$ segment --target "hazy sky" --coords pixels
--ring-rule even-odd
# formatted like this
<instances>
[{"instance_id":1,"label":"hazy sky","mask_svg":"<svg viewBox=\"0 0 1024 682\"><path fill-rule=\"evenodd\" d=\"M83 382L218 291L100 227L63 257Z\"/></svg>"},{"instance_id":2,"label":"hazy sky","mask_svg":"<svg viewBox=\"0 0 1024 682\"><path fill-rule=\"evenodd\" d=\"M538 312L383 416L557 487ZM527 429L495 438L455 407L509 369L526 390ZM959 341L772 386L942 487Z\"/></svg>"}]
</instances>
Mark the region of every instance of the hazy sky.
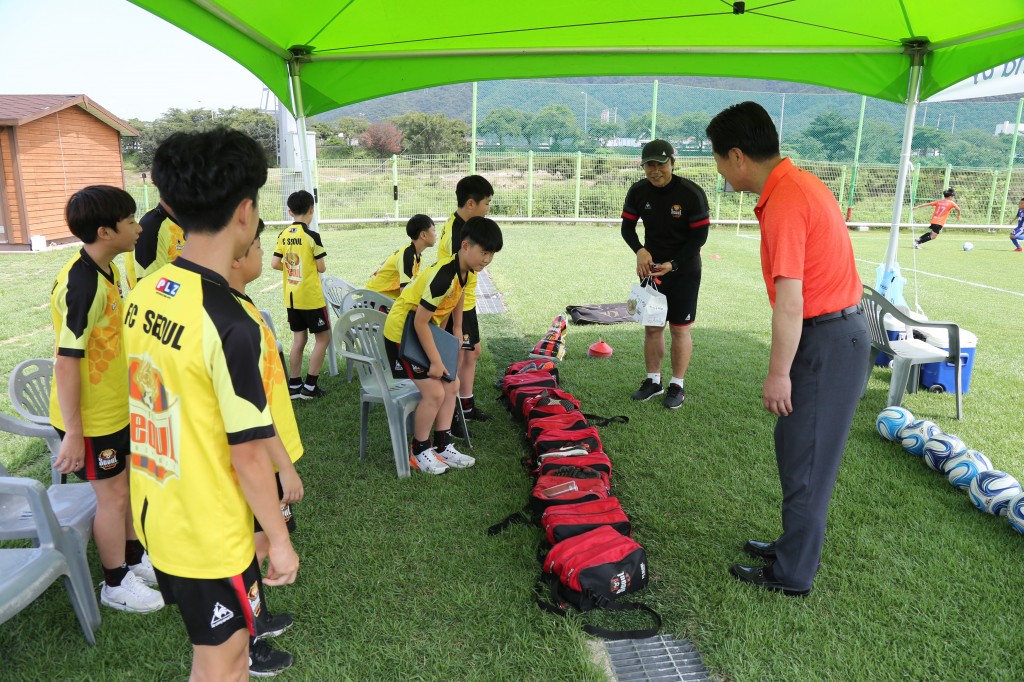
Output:
<instances>
[{"instance_id":1,"label":"hazy sky","mask_svg":"<svg viewBox=\"0 0 1024 682\"><path fill-rule=\"evenodd\" d=\"M118 117L152 120L171 107L260 107L264 97L274 98L254 75L223 54L181 30L125 0L0 0L0 94L85 94Z\"/></svg>"}]
</instances>

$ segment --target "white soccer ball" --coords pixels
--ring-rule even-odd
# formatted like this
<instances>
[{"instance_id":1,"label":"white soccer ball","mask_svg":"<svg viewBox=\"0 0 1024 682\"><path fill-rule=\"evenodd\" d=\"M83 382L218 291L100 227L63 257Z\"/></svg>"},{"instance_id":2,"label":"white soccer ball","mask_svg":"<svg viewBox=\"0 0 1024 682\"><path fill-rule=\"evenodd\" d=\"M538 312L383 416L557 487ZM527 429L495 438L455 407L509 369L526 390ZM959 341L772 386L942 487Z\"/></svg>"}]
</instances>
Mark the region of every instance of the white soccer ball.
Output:
<instances>
[{"instance_id":1,"label":"white soccer ball","mask_svg":"<svg viewBox=\"0 0 1024 682\"><path fill-rule=\"evenodd\" d=\"M923 456L925 443L933 436L941 432L940 428L932 422L925 420L915 420L903 428L900 433L901 443L904 449L909 453L918 457Z\"/></svg>"},{"instance_id":2,"label":"white soccer ball","mask_svg":"<svg viewBox=\"0 0 1024 682\"><path fill-rule=\"evenodd\" d=\"M964 252L973 250L974 246L973 243L969 242L964 242L962 247Z\"/></svg>"},{"instance_id":3,"label":"white soccer ball","mask_svg":"<svg viewBox=\"0 0 1024 682\"><path fill-rule=\"evenodd\" d=\"M906 408L891 406L893 407L887 407L881 411L876 419L876 428L879 434L887 440L894 442L900 440L900 432L905 426L914 421L914 417Z\"/></svg>"},{"instance_id":4,"label":"white soccer ball","mask_svg":"<svg viewBox=\"0 0 1024 682\"><path fill-rule=\"evenodd\" d=\"M1024 492L1019 483L1014 477L1007 473L1000 471L994 470L979 473L970 484L969 491L970 498L976 507L980 510L993 515L1007 515L1010 500Z\"/></svg>"},{"instance_id":5,"label":"white soccer ball","mask_svg":"<svg viewBox=\"0 0 1024 682\"><path fill-rule=\"evenodd\" d=\"M980 451L970 449L964 453L947 461L945 465L946 474L950 484L959 490L968 490L972 481L982 472L993 470L992 462Z\"/></svg>"},{"instance_id":6,"label":"white soccer ball","mask_svg":"<svg viewBox=\"0 0 1024 682\"><path fill-rule=\"evenodd\" d=\"M1007 518L1012 528L1019 533L1024 534L1024 493L1015 496L1008 504L1007 509Z\"/></svg>"},{"instance_id":7,"label":"white soccer ball","mask_svg":"<svg viewBox=\"0 0 1024 682\"><path fill-rule=\"evenodd\" d=\"M947 461L967 452L967 447L959 437L951 434L940 433L931 437L925 444L923 450L924 461L930 468L941 473L945 474Z\"/></svg>"}]
</instances>

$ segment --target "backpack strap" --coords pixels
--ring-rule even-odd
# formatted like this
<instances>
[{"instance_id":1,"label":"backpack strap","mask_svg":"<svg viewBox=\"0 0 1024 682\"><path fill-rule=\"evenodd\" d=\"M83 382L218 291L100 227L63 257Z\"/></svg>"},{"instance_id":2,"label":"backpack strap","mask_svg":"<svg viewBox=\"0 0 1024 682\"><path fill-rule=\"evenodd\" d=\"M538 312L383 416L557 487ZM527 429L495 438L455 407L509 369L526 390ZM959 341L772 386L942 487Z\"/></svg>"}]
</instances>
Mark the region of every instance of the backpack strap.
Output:
<instances>
[{"instance_id":1,"label":"backpack strap","mask_svg":"<svg viewBox=\"0 0 1024 682\"><path fill-rule=\"evenodd\" d=\"M626 424L630 421L627 415L621 415L610 417L605 417L593 414L583 413L583 415L591 425L602 427L617 423Z\"/></svg>"},{"instance_id":2,"label":"backpack strap","mask_svg":"<svg viewBox=\"0 0 1024 682\"><path fill-rule=\"evenodd\" d=\"M610 640L653 638L661 630L662 618L657 611L639 602L624 602L598 599L593 595L588 595L595 603L595 607L611 611L641 611L650 614L654 622L654 626L650 628L629 630L617 630L584 624L583 629L585 633ZM570 603L559 594L560 584L558 576L542 573L537 579L535 586L535 603L543 610L558 616L563 617L567 615Z\"/></svg>"},{"instance_id":3,"label":"backpack strap","mask_svg":"<svg viewBox=\"0 0 1024 682\"><path fill-rule=\"evenodd\" d=\"M515 525L531 525L535 523L529 506L527 507L510 515L498 523L491 526L487 529L487 535L492 536L496 535Z\"/></svg>"}]
</instances>

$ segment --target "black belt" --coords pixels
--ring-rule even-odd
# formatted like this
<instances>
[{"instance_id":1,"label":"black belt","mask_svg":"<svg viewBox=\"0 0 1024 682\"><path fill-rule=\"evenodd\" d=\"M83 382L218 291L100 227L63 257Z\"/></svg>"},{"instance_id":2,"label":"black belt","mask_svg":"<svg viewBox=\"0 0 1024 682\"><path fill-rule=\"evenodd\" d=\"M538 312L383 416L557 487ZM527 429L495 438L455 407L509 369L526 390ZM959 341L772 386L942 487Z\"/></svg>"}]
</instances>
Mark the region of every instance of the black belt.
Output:
<instances>
[{"instance_id":1,"label":"black belt","mask_svg":"<svg viewBox=\"0 0 1024 682\"><path fill-rule=\"evenodd\" d=\"M853 305L842 310L830 313L827 313L803 320L803 327L814 326L838 319L842 318L844 319L854 314L860 314L861 310L859 305Z\"/></svg>"}]
</instances>

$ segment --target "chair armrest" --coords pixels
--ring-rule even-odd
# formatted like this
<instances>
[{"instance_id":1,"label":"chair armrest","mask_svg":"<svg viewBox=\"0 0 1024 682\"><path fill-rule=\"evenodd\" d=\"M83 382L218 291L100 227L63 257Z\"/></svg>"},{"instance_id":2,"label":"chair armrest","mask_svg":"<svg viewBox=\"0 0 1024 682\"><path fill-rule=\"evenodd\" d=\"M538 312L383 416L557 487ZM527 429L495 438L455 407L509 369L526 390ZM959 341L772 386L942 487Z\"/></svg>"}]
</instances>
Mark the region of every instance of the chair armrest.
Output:
<instances>
[{"instance_id":1,"label":"chair armrest","mask_svg":"<svg viewBox=\"0 0 1024 682\"><path fill-rule=\"evenodd\" d=\"M351 351L341 348L337 348L336 351L339 355L349 360L370 365L374 364L375 359L370 356L355 353Z\"/></svg>"},{"instance_id":2,"label":"chair armrest","mask_svg":"<svg viewBox=\"0 0 1024 682\"><path fill-rule=\"evenodd\" d=\"M40 546L56 548L56 535L59 531L59 524L50 504L45 488L40 482L33 479L17 477L0 477L0 495L11 495L26 498L37 528Z\"/></svg>"},{"instance_id":3,"label":"chair armrest","mask_svg":"<svg viewBox=\"0 0 1024 682\"><path fill-rule=\"evenodd\" d=\"M55 429L50 424L35 423L14 418L0 413L0 430L25 437L50 438L57 436Z\"/></svg>"}]
</instances>

